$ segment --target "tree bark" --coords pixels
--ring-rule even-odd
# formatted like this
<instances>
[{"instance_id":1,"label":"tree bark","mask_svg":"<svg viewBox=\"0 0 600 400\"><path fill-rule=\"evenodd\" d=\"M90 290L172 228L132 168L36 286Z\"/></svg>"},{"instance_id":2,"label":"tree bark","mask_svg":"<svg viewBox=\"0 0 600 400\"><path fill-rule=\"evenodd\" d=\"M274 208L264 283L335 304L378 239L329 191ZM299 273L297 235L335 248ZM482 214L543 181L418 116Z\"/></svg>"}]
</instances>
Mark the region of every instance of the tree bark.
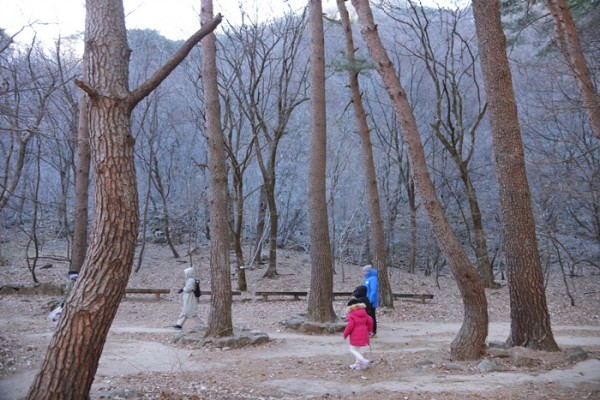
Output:
<instances>
[{"instance_id":1,"label":"tree bark","mask_svg":"<svg viewBox=\"0 0 600 400\"><path fill-rule=\"evenodd\" d=\"M417 223L417 214L416 193L414 181L410 176L407 176L405 185L406 189L410 213L410 238L411 236L410 244L411 242L408 266L407 271L414 274L415 270L417 253L417 246L418 242L417 233L418 228Z\"/></svg>"},{"instance_id":2,"label":"tree bark","mask_svg":"<svg viewBox=\"0 0 600 400\"><path fill-rule=\"evenodd\" d=\"M245 264L242 246L243 223L244 207L243 182L241 178L242 175L240 165L234 165L233 168L234 172L232 174L234 197L235 216L234 221L234 251L236 256L236 260L238 279L238 290L243 291L247 291L247 282L245 272Z\"/></svg>"},{"instance_id":3,"label":"tree bark","mask_svg":"<svg viewBox=\"0 0 600 400\"><path fill-rule=\"evenodd\" d=\"M89 249L74 291L67 302L41 368L29 392L28 399L89 398L89 390L92 384L108 331L123 295L131 271L138 226L138 204L134 157L134 140L131 133L130 119L131 105L125 100L128 96L128 64L129 50L127 45L123 6L120 0L107 1L87 0L86 5L86 50L84 63L88 66L88 73L83 78L88 88L95 93L90 100L89 119L90 149L94 165L95 199L95 217L91 232ZM106 66L109 61L112 68Z\"/></svg>"},{"instance_id":4,"label":"tree bark","mask_svg":"<svg viewBox=\"0 0 600 400\"><path fill-rule=\"evenodd\" d=\"M311 127L309 175L309 209L311 244L311 288L308 300L308 320L319 322L335 322L336 316L333 307L333 268L331 254L326 197L326 126L327 122L326 116L324 34L322 16L322 4L320 0L309 0L309 20L311 36L310 43L311 89Z\"/></svg>"},{"instance_id":5,"label":"tree bark","mask_svg":"<svg viewBox=\"0 0 600 400\"><path fill-rule=\"evenodd\" d=\"M275 192L275 158L273 157L268 160L274 164L269 167L268 179L267 177L265 184L269 209L269 260L268 267L263 277L266 278L275 278L278 274L276 267L277 265L277 245L278 225L279 217Z\"/></svg>"},{"instance_id":6,"label":"tree bark","mask_svg":"<svg viewBox=\"0 0 600 400\"><path fill-rule=\"evenodd\" d=\"M263 184L261 187L258 208L258 216L256 230L256 250L253 262L260 264L262 261L262 247L265 224L266 211L267 207L267 199L266 186Z\"/></svg>"},{"instance_id":7,"label":"tree bark","mask_svg":"<svg viewBox=\"0 0 600 400\"><path fill-rule=\"evenodd\" d=\"M506 52L506 41L501 23L499 1L481 0L472 1L477 37L479 42L482 71L486 90L500 198L506 255L511 311L511 331L507 343L514 346L521 346L540 350L555 351L559 350L552 334L536 237L535 224L531 203L531 196L527 179L523 147L516 103L512 83L511 73Z\"/></svg>"},{"instance_id":8,"label":"tree bark","mask_svg":"<svg viewBox=\"0 0 600 400\"><path fill-rule=\"evenodd\" d=\"M89 120L90 150L94 166L95 198L95 210L88 251L75 289L66 303L63 313L49 346L41 368L30 389L27 399L87 399L110 327L124 293L132 267L139 222L138 198L134 158L134 141L131 130L130 118L133 107L169 74L161 73L162 79L157 79L140 90L128 92L128 67L130 51L128 47L122 0L86 0L85 61L88 70L78 85L90 95ZM196 44L206 33L194 35ZM188 53L179 51L180 62Z\"/></svg>"},{"instance_id":9,"label":"tree bark","mask_svg":"<svg viewBox=\"0 0 600 400\"><path fill-rule=\"evenodd\" d=\"M352 0L352 4L356 8L361 26L361 32L384 83L397 117L407 149L412 176L419 196L438 244L453 272L463 299L464 309L464 317L463 324L451 345L451 353L453 358L461 360L480 358L484 352L488 328L487 301L484 290L476 270L456 238L445 216L429 175L424 152L415 118L406 95L387 53L380 40L368 0Z\"/></svg>"},{"instance_id":10,"label":"tree bark","mask_svg":"<svg viewBox=\"0 0 600 400\"><path fill-rule=\"evenodd\" d=\"M379 273L378 277L380 285L379 298L379 306L394 308L392 292L386 260L386 253L383 221L381 213L377 181L369 126L367 122L367 115L363 105L358 76L359 72L352 68L355 63L354 53L355 49L349 15L345 5L345 0L337 0L338 7L345 36L346 55L349 65L348 74L353 106L360 134L367 191L373 248L373 266Z\"/></svg>"},{"instance_id":11,"label":"tree bark","mask_svg":"<svg viewBox=\"0 0 600 400\"><path fill-rule=\"evenodd\" d=\"M87 249L88 239L88 221L89 217L88 213L90 166L91 158L89 144L89 126L88 122L89 102L89 98L87 94L82 92L80 100L79 117L79 123L77 143L77 157L75 181L75 211L73 227L73 244L71 258L71 270L80 271L84 262ZM82 67L82 76L86 76L85 63Z\"/></svg>"},{"instance_id":12,"label":"tree bark","mask_svg":"<svg viewBox=\"0 0 600 400\"><path fill-rule=\"evenodd\" d=\"M202 73L206 107L206 130L210 179L210 196L209 200L211 229L211 309L209 314L207 336L227 336L232 335L233 331L231 305L231 280L230 275L228 210L227 206L228 174L225 160L224 139L221 124L221 117L217 77L216 54L216 37L212 32L202 42ZM203 25L210 22L213 18L213 5L212 0L201 0L201 21Z\"/></svg>"},{"instance_id":13,"label":"tree bark","mask_svg":"<svg viewBox=\"0 0 600 400\"><path fill-rule=\"evenodd\" d=\"M587 114L593 131L598 141L600 142L600 102L593 82L591 73L581 46L579 38L569 5L566 0L545 0L546 5L550 11L553 17L555 28L555 33L558 46L571 70L583 100L583 105Z\"/></svg>"}]
</instances>

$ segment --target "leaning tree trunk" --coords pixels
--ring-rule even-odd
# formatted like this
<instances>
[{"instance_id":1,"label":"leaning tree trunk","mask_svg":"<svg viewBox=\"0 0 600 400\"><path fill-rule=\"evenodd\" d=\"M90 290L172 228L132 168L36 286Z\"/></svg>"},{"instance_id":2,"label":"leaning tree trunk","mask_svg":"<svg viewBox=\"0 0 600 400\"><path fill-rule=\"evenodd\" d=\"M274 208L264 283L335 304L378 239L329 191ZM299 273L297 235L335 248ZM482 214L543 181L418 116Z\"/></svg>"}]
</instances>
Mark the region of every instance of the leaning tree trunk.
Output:
<instances>
[{"instance_id":1,"label":"leaning tree trunk","mask_svg":"<svg viewBox=\"0 0 600 400\"><path fill-rule=\"evenodd\" d=\"M598 141L600 142L600 101L594 85L591 72L588 65L580 43L579 37L571 11L567 0L544 0L553 17L555 26L555 33L558 46L566 60L570 68L582 97L584 107L587 114L593 131Z\"/></svg>"},{"instance_id":2,"label":"leaning tree trunk","mask_svg":"<svg viewBox=\"0 0 600 400\"><path fill-rule=\"evenodd\" d=\"M337 0L338 7L345 36L347 60L350 66L348 72L353 105L360 134L368 198L373 248L373 266L379 273L378 277L380 285L379 298L379 304L383 307L394 307L392 291L387 268L384 230L379 198L377 181L369 127L367 121L367 115L363 106L358 77L359 71L355 69L356 65L354 57L355 48L353 40L349 15L344 0Z\"/></svg>"},{"instance_id":3,"label":"leaning tree trunk","mask_svg":"<svg viewBox=\"0 0 600 400\"><path fill-rule=\"evenodd\" d=\"M90 101L89 120L90 148L94 165L95 199L95 217L91 232L89 249L75 291L68 300L59 324L50 344L40 372L33 383L28 395L28 399L89 398L89 393L108 332L122 297L131 271L138 225L138 204L134 157L134 140L131 133L130 118L131 106L122 99L128 95L127 69L129 53L126 37L123 8L120 0L111 1L108 7L104 7L105 1L87 0L86 5L86 60L89 73L83 76L85 84L93 90ZM101 68L109 60L114 68ZM112 21L108 25L102 21Z\"/></svg>"},{"instance_id":4,"label":"leaning tree trunk","mask_svg":"<svg viewBox=\"0 0 600 400\"><path fill-rule=\"evenodd\" d=\"M217 77L216 54L216 37L211 32L202 43L202 73L206 107L206 129L210 178L210 201L211 241L211 309L209 315L207 336L231 336L233 332L231 305L231 280L230 275L228 207L227 205L228 177L225 160L224 139L221 126L221 118ZM202 24L209 22L213 16L213 7L212 0L201 0L201 20Z\"/></svg>"},{"instance_id":5,"label":"leaning tree trunk","mask_svg":"<svg viewBox=\"0 0 600 400\"><path fill-rule=\"evenodd\" d=\"M324 50L324 36L322 16L322 5L320 0L309 0L309 18L311 37L310 41L311 89L311 128L309 178L309 209L311 244L311 288L308 301L308 319L317 322L328 322L335 321L336 317L333 307L333 267L331 253L327 211L326 192L326 121L325 73Z\"/></svg>"},{"instance_id":6,"label":"leaning tree trunk","mask_svg":"<svg viewBox=\"0 0 600 400\"><path fill-rule=\"evenodd\" d=\"M391 62L380 40L368 0L352 0L352 4L356 8L361 26L361 32L384 83L398 119L407 149L412 176L436 240L453 272L463 299L464 309L464 317L463 324L451 345L452 357L459 360L480 358L485 349L485 342L488 332L487 299L477 271L460 245L445 216L429 174L424 152L415 118L403 88Z\"/></svg>"},{"instance_id":7,"label":"leaning tree trunk","mask_svg":"<svg viewBox=\"0 0 600 400\"><path fill-rule=\"evenodd\" d=\"M131 130L130 117L134 107L163 81L201 39L218 25L220 18L199 31L189 39L167 63L160 68L145 82L131 93L128 89L128 65L130 52L128 48L122 0L86 0L85 61L87 72L77 84L90 96L89 117L90 150L94 166L95 198L95 210L88 251L75 289L67 300L63 313L49 346L41 368L30 389L27 399L87 399L110 327L124 293L131 272L139 223L137 186L134 159L134 141Z\"/></svg>"},{"instance_id":8,"label":"leaning tree trunk","mask_svg":"<svg viewBox=\"0 0 600 400\"><path fill-rule=\"evenodd\" d=\"M95 200L95 216L88 253L74 293L65 308L56 332L51 341L40 372L33 383L28 399L61 398L89 398L89 393L108 332L122 297L131 271L137 235L138 214L137 184L135 179L134 144L129 123L129 107L124 107L121 99L106 97L92 99L93 104L90 111L90 144L94 162ZM127 56L126 47L113 54L113 59ZM102 84L91 81L92 86L97 87Z\"/></svg>"},{"instance_id":9,"label":"leaning tree trunk","mask_svg":"<svg viewBox=\"0 0 600 400\"><path fill-rule=\"evenodd\" d=\"M552 333L535 230L535 224L531 203L531 196L527 179L523 147L516 103L512 83L511 73L506 52L506 41L500 18L500 5L498 0L474 0L472 4L480 50L481 64L487 97L502 215L511 308L511 331L507 343L511 345L551 351L559 350Z\"/></svg>"}]
</instances>

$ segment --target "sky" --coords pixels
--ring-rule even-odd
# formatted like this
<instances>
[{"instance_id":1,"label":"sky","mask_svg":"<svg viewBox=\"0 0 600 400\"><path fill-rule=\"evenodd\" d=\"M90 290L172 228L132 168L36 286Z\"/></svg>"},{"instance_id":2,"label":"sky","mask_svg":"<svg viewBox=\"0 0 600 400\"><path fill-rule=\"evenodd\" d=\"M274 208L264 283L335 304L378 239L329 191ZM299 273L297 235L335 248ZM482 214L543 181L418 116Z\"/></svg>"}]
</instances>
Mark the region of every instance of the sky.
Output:
<instances>
[{"instance_id":1,"label":"sky","mask_svg":"<svg viewBox=\"0 0 600 400\"><path fill-rule=\"evenodd\" d=\"M85 18L85 0L0 0L0 26L11 36L22 28L34 23L31 28L27 28L14 39L19 42L29 42L35 33L38 39L50 45L59 37L66 37L84 30ZM124 0L127 29L154 29L167 38L173 40L186 39L199 29L199 18L200 0ZM262 18L281 14L290 7L294 10L300 10L308 0L213 0L214 14L221 13L225 22L235 23L240 20L239 3L243 4L250 17L257 15ZM335 0L322 0L324 12L333 12L337 9ZM466 0L422 0L424 4L447 3Z\"/></svg>"},{"instance_id":2,"label":"sky","mask_svg":"<svg viewBox=\"0 0 600 400\"><path fill-rule=\"evenodd\" d=\"M42 41L51 43L60 36L65 37L84 30L85 16L85 0L0 0L0 28L4 28L10 36L23 27L37 21L34 27L26 29L15 39L20 42L28 42L35 32ZM199 29L199 20L200 0L124 0L127 29L155 29L170 40L186 39ZM217 0L213 0L214 14L221 13L226 21L236 22L240 14L238 4L241 1L248 12L252 17L252 5L258 8L260 17L281 14L288 6L295 10L306 4L308 0ZM335 0L323 0L324 7L335 6Z\"/></svg>"}]
</instances>

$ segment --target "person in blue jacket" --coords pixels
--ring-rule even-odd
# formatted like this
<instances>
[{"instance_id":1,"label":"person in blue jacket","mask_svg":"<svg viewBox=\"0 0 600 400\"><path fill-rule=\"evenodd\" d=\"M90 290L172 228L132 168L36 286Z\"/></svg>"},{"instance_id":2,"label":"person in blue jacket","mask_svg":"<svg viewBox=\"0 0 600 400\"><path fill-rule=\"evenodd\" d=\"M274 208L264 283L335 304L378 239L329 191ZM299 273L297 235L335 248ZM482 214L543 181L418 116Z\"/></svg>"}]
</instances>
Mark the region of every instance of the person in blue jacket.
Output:
<instances>
[{"instance_id":1,"label":"person in blue jacket","mask_svg":"<svg viewBox=\"0 0 600 400\"><path fill-rule=\"evenodd\" d=\"M373 269L371 265L367 265L362 268L365 277L363 285L367 288L367 295L366 295L370 302L372 307L373 331L372 338L377 338L376 308L378 307L379 290L378 277L378 270Z\"/></svg>"}]
</instances>

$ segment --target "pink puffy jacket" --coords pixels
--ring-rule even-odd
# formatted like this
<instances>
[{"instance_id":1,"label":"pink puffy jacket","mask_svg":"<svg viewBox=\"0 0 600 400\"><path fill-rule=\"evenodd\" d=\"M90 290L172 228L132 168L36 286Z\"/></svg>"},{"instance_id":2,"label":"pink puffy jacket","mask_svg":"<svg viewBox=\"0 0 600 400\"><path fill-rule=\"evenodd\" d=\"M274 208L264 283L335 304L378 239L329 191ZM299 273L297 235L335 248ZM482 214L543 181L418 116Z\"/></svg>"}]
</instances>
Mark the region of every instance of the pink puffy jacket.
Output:
<instances>
[{"instance_id":1,"label":"pink puffy jacket","mask_svg":"<svg viewBox=\"0 0 600 400\"><path fill-rule=\"evenodd\" d=\"M350 335L350 344L354 346L365 346L369 345L369 335L373 330L373 320L366 312L366 306L362 303L357 303L348 307L348 323L343 334L344 340Z\"/></svg>"}]
</instances>

